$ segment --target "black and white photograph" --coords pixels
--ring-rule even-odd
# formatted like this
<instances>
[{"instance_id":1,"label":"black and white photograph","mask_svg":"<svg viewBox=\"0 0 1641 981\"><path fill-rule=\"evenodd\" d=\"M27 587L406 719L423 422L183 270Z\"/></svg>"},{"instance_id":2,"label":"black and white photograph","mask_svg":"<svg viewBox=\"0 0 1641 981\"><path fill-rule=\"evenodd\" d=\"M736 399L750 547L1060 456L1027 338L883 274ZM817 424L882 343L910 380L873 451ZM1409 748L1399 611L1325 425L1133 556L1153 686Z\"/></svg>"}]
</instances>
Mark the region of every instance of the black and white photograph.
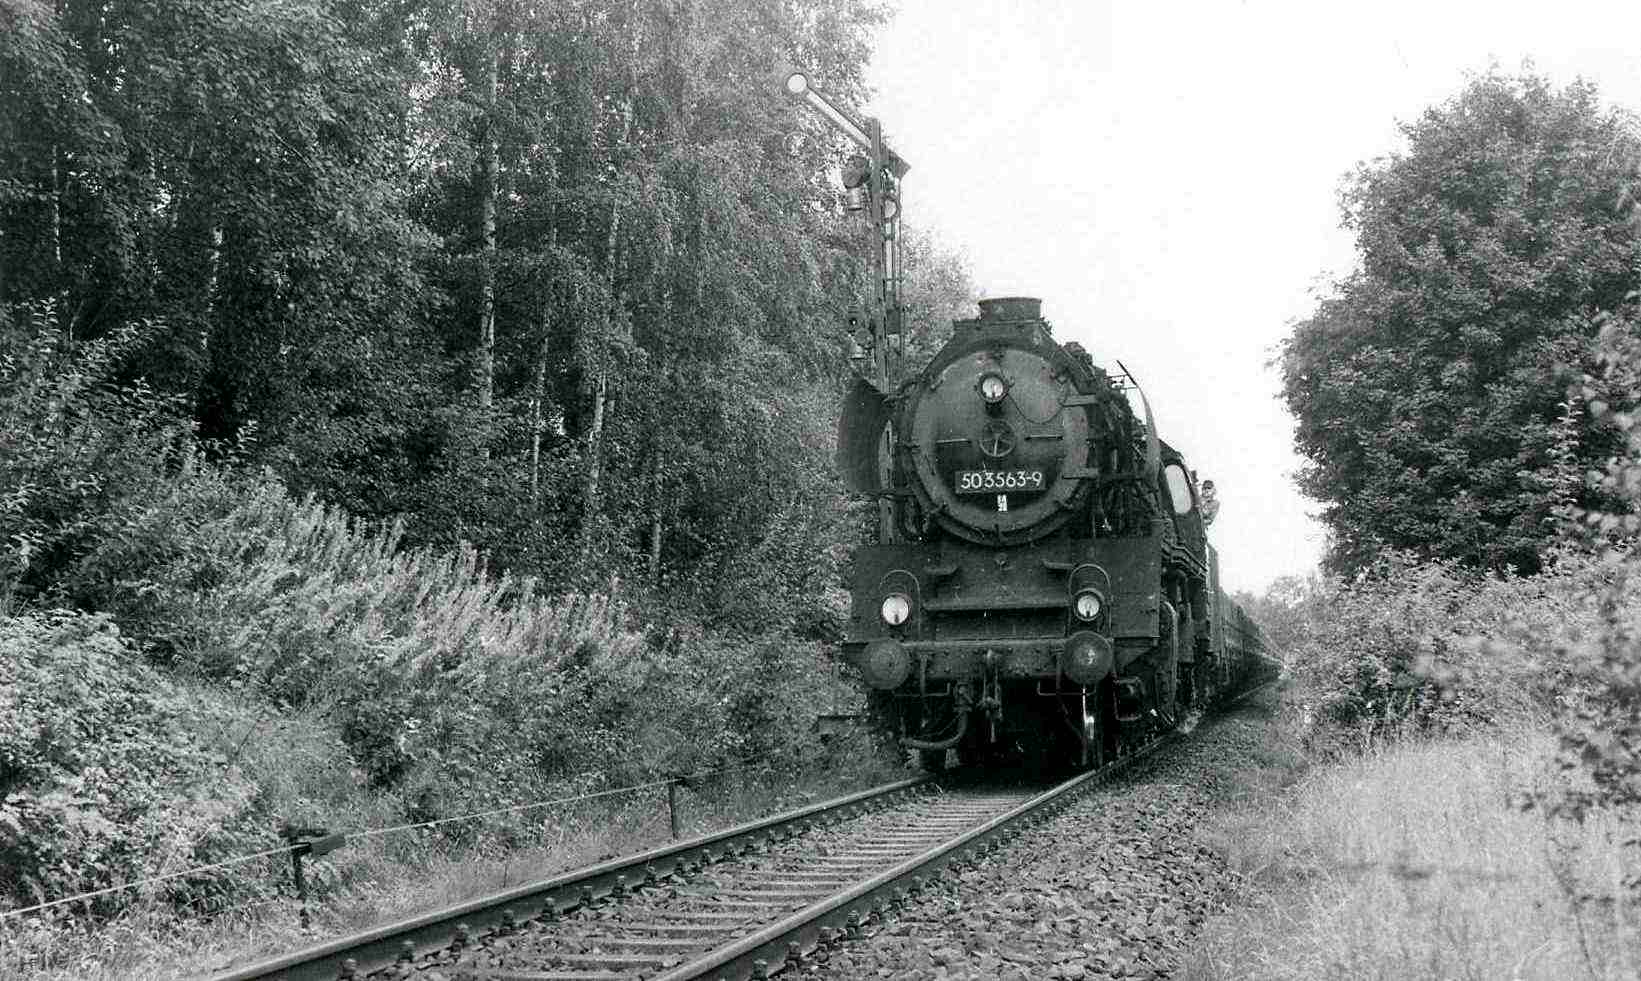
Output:
<instances>
[{"instance_id":1,"label":"black and white photograph","mask_svg":"<svg viewBox=\"0 0 1641 981\"><path fill-rule=\"evenodd\" d=\"M0 0L0 978L22 981L1634 981L1641 976L1641 6L1606 3L1043 0Z\"/></svg>"}]
</instances>

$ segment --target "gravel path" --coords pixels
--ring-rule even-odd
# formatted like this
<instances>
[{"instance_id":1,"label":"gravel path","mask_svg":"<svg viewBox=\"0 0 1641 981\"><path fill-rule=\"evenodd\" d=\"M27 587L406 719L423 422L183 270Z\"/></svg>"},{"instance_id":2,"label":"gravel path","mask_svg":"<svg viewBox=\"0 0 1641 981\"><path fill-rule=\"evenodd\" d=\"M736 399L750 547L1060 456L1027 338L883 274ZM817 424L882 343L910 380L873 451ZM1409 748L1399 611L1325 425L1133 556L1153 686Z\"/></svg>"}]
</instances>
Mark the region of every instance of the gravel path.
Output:
<instances>
[{"instance_id":1,"label":"gravel path","mask_svg":"<svg viewBox=\"0 0 1641 981\"><path fill-rule=\"evenodd\" d=\"M805 977L847 979L1040 979L1171 978L1202 921L1222 908L1236 881L1220 856L1199 841L1194 829L1216 804L1212 795L1228 769L1242 765L1261 739L1266 715L1252 706L1205 725L1183 746L1171 749L1113 787L1091 795L1048 824L1024 834L974 868L933 883L885 924L868 926L860 938L837 945L805 966Z\"/></svg>"}]
</instances>

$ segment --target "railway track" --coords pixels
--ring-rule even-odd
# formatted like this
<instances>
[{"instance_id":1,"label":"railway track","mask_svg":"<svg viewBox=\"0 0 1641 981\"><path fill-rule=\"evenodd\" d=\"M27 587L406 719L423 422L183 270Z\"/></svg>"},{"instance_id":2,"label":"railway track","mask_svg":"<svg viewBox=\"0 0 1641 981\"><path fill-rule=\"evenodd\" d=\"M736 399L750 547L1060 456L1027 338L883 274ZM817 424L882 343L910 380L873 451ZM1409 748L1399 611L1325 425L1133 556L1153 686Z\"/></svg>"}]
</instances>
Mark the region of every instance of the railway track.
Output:
<instances>
[{"instance_id":1,"label":"railway track","mask_svg":"<svg viewBox=\"0 0 1641 981\"><path fill-rule=\"evenodd\" d=\"M686 979L750 979L782 974L856 934L869 921L891 916L894 908L945 867L972 862L1171 741L1167 737L1115 762L1052 786L1010 786L962 780L909 779L485 897L214 976L216 981L430 978L505 981L682 981Z\"/></svg>"}]
</instances>

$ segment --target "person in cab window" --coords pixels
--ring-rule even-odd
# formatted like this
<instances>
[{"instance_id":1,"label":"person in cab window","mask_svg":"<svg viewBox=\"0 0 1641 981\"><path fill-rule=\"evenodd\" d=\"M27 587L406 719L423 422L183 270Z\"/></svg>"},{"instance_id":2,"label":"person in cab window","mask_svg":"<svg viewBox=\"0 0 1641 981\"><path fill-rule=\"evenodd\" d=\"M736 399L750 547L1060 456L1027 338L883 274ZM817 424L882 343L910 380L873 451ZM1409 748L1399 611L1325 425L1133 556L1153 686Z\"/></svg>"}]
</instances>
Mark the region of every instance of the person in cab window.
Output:
<instances>
[{"instance_id":1,"label":"person in cab window","mask_svg":"<svg viewBox=\"0 0 1641 981\"><path fill-rule=\"evenodd\" d=\"M1202 484L1200 490L1200 507L1203 523L1207 525L1212 523L1217 513L1219 506L1214 480L1205 480Z\"/></svg>"}]
</instances>

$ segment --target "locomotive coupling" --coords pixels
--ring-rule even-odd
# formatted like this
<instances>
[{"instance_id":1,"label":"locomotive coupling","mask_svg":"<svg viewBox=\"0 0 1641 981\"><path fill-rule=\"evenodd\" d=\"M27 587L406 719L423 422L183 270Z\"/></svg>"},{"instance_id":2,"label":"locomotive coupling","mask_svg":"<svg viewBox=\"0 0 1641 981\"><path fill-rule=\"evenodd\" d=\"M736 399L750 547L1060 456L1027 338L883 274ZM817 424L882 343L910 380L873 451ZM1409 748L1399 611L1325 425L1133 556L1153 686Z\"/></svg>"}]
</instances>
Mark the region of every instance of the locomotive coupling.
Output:
<instances>
[{"instance_id":1,"label":"locomotive coupling","mask_svg":"<svg viewBox=\"0 0 1641 981\"><path fill-rule=\"evenodd\" d=\"M961 743L967 732L970 714L973 708L973 695L970 685L965 683L956 686L954 697L954 714L958 723L955 732L945 738L936 740L925 740L907 736L902 739L903 745L910 749L920 751L940 751L954 747Z\"/></svg>"}]
</instances>

